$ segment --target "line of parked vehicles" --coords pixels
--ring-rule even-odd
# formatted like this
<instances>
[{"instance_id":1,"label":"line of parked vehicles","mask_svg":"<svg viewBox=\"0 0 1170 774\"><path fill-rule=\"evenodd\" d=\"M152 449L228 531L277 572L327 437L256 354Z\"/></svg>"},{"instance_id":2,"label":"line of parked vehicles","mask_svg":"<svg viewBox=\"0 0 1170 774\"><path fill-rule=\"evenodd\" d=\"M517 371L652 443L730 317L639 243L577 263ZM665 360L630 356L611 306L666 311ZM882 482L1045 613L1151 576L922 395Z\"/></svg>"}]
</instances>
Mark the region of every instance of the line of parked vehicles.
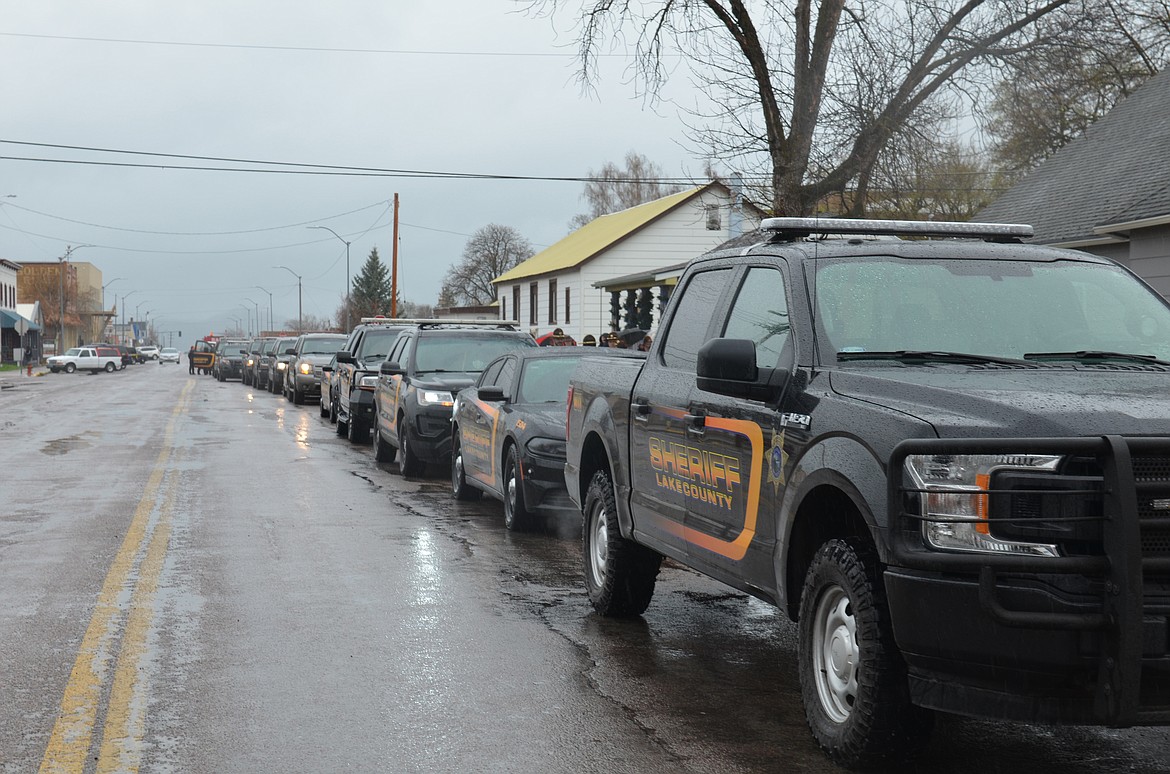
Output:
<instances>
[{"instance_id":1,"label":"line of parked vehicles","mask_svg":"<svg viewBox=\"0 0 1170 774\"><path fill-rule=\"evenodd\" d=\"M112 372L124 369L127 365L144 363L150 360L157 360L162 362L160 349L153 345L134 346L124 344L94 343L71 348L62 354L48 357L45 362L52 373L64 372L73 373L77 371L103 372Z\"/></svg>"},{"instance_id":2,"label":"line of parked vehicles","mask_svg":"<svg viewBox=\"0 0 1170 774\"><path fill-rule=\"evenodd\" d=\"M529 529L539 517L573 508L565 489L565 400L571 373L581 359L607 351L584 347L542 347L514 321L460 321L364 318L349 335L321 332L305 333L298 336L218 340L208 372L218 380L239 379L243 385L281 395L296 405L317 399L321 417L336 425L336 433L356 444L371 444L377 463L396 463L404 476L420 476L429 470L449 470L454 498L473 501L485 493L502 501L507 529Z\"/></svg>"}]
</instances>

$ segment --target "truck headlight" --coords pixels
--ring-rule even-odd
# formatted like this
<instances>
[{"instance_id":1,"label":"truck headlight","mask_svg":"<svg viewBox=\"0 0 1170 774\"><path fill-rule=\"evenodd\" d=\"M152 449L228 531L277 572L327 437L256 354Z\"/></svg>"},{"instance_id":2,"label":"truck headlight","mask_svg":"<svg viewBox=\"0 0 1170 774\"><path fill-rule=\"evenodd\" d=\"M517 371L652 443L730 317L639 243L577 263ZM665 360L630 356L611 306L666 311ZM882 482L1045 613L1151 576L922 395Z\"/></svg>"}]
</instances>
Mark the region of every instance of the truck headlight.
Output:
<instances>
[{"instance_id":1,"label":"truck headlight","mask_svg":"<svg viewBox=\"0 0 1170 774\"><path fill-rule=\"evenodd\" d=\"M424 406L433 405L453 406L454 402L452 393L448 391L428 390L419 390L417 393L419 404Z\"/></svg>"},{"instance_id":2,"label":"truck headlight","mask_svg":"<svg viewBox=\"0 0 1170 774\"><path fill-rule=\"evenodd\" d=\"M923 538L929 546L938 550L995 553L1006 553L1056 557L1060 555L1055 545L1002 540L991 535L988 491L992 474L1000 470L1054 471L1061 460L1061 456L1021 454L978 455L909 455L905 462L905 470L918 491Z\"/></svg>"},{"instance_id":3,"label":"truck headlight","mask_svg":"<svg viewBox=\"0 0 1170 774\"><path fill-rule=\"evenodd\" d=\"M298 370L304 375L310 375L313 371L313 366L309 363L301 363Z\"/></svg>"},{"instance_id":4,"label":"truck headlight","mask_svg":"<svg viewBox=\"0 0 1170 774\"><path fill-rule=\"evenodd\" d=\"M372 391L375 390L378 384L379 377L375 375L371 375L367 376L363 376L358 380L358 389L368 390Z\"/></svg>"},{"instance_id":5,"label":"truck headlight","mask_svg":"<svg viewBox=\"0 0 1170 774\"><path fill-rule=\"evenodd\" d=\"M286 369L287 364L283 361L279 361L276 365L278 371L282 371Z\"/></svg>"}]
</instances>

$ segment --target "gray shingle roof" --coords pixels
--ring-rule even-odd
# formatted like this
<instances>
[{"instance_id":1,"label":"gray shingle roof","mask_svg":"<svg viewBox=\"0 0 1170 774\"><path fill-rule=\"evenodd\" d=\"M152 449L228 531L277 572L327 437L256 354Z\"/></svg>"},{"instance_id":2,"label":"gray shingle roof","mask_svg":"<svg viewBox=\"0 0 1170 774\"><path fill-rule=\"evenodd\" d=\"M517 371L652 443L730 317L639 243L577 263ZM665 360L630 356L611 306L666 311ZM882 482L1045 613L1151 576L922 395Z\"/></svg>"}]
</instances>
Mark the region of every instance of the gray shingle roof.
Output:
<instances>
[{"instance_id":1,"label":"gray shingle roof","mask_svg":"<svg viewBox=\"0 0 1170 774\"><path fill-rule=\"evenodd\" d=\"M1154 76L1089 128L1085 135L1062 148L975 217L979 221L1030 223L1036 229L1035 243L1063 243L1098 237L1093 228L1170 214L1170 69Z\"/></svg>"}]
</instances>

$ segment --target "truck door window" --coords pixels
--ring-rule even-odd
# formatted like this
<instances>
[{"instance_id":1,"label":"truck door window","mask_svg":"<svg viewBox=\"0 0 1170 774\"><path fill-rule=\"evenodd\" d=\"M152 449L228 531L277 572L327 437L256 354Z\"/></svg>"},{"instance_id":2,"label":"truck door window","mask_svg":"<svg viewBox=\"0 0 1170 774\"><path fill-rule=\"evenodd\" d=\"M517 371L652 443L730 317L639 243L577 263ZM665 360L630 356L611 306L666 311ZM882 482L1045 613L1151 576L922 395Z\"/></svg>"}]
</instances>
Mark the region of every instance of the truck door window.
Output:
<instances>
[{"instance_id":1,"label":"truck door window","mask_svg":"<svg viewBox=\"0 0 1170 774\"><path fill-rule=\"evenodd\" d=\"M757 368L775 368L779 362L780 354L789 339L789 316L783 275L778 269L764 267L751 267L746 274L730 313L723 335L728 338L749 339L755 343Z\"/></svg>"},{"instance_id":2,"label":"truck door window","mask_svg":"<svg viewBox=\"0 0 1170 774\"><path fill-rule=\"evenodd\" d=\"M717 302L731 276L731 269L720 269L694 274L683 289L667 332L662 355L665 364L671 368L694 371L696 366L698 350L707 341L711 322L716 310Z\"/></svg>"}]
</instances>

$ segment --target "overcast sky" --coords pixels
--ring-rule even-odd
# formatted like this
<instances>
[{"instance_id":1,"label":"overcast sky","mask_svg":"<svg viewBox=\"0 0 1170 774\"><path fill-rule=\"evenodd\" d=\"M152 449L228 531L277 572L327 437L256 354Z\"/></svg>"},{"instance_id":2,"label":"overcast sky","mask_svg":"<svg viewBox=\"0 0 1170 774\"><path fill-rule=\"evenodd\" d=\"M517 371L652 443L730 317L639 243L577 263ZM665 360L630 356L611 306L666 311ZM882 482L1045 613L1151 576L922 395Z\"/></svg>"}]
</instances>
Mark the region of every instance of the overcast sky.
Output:
<instances>
[{"instance_id":1,"label":"overcast sky","mask_svg":"<svg viewBox=\"0 0 1170 774\"><path fill-rule=\"evenodd\" d=\"M302 277L304 314L332 318L347 286L344 242L309 225L327 226L351 241L350 272L354 277L375 245L389 268L392 247L390 199L400 197L399 285L407 300L434 303L446 268L459 259L469 234L490 222L513 226L539 249L564 237L570 217L584 210L583 183L339 176L181 170L173 166L245 166L17 144L30 143L289 163L482 174L579 177L634 150L661 165L668 175L697 176L704 166L687 152L682 121L673 105L648 106L628 82L628 58L610 57L596 92L584 95L576 79L576 50L568 16L551 21L526 15L516 0L374 0L157 3L123 0L0 1L0 257L16 261L53 261L78 244L72 258L92 262L103 272L107 303L153 319L161 330L181 330L185 340L244 321L257 301L266 322L270 296L277 325L297 315L297 277ZM12 157L171 165L164 169L16 160ZM693 100L684 74L671 85L679 102Z\"/></svg>"}]
</instances>

